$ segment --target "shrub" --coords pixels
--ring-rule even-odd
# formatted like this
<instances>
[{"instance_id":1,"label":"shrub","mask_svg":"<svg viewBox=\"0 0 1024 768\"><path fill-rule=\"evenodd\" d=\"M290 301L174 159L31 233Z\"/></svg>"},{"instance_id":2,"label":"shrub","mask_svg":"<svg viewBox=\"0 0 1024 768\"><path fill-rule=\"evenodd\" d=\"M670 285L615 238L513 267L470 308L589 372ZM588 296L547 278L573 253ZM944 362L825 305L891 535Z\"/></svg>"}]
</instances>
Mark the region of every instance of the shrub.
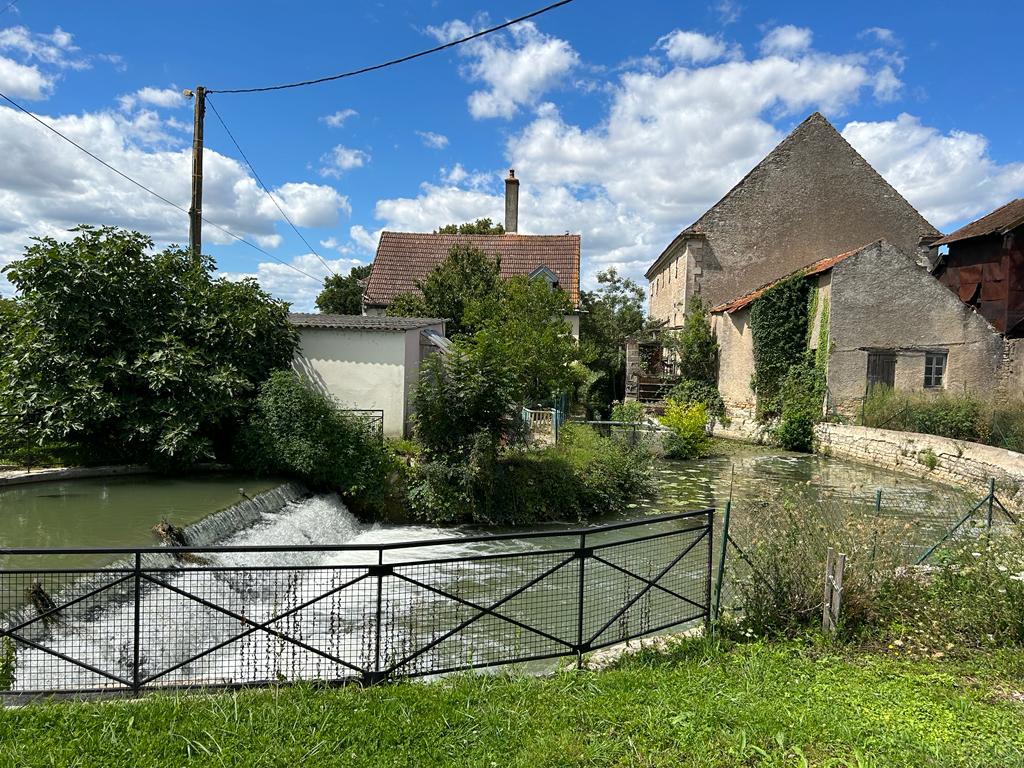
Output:
<instances>
[{"instance_id":1,"label":"shrub","mask_svg":"<svg viewBox=\"0 0 1024 768\"><path fill-rule=\"evenodd\" d=\"M691 379L685 379L671 388L666 399L688 404L695 403L704 403L712 428L716 420L725 425L729 425L729 420L725 411L725 406L718 389L715 385L707 382Z\"/></svg>"},{"instance_id":2,"label":"shrub","mask_svg":"<svg viewBox=\"0 0 1024 768\"><path fill-rule=\"evenodd\" d=\"M359 417L346 412L293 371L280 371L273 374L261 387L253 414L242 427L235 445L236 465L260 474L283 474L300 480L313 488L336 491L356 505L358 511L375 510L384 503L389 472L394 468L394 461L382 444L380 436Z\"/></svg>"},{"instance_id":3,"label":"shrub","mask_svg":"<svg viewBox=\"0 0 1024 768\"><path fill-rule=\"evenodd\" d=\"M665 347L672 351L677 361L679 370L685 378L714 386L717 380L717 369L719 346L712 331L707 310L699 296L694 295L685 316L683 328L677 332L665 332L662 339Z\"/></svg>"},{"instance_id":4,"label":"shrub","mask_svg":"<svg viewBox=\"0 0 1024 768\"><path fill-rule=\"evenodd\" d=\"M684 403L670 399L661 418L662 424L669 428L670 432L666 434L664 444L666 455L676 459L693 459L708 455L711 448L711 440L707 430L707 410L703 403Z\"/></svg>"},{"instance_id":5,"label":"shrub","mask_svg":"<svg viewBox=\"0 0 1024 768\"><path fill-rule=\"evenodd\" d=\"M772 434L775 440L786 449L809 453L813 451L814 425L821 420L824 389L824 376L811 359L802 364L792 367L786 375L781 392L781 413L779 422Z\"/></svg>"},{"instance_id":6,"label":"shrub","mask_svg":"<svg viewBox=\"0 0 1024 768\"><path fill-rule=\"evenodd\" d=\"M636 424L646 421L647 412L643 404L637 401L626 401L614 403L611 413L611 421Z\"/></svg>"}]
</instances>

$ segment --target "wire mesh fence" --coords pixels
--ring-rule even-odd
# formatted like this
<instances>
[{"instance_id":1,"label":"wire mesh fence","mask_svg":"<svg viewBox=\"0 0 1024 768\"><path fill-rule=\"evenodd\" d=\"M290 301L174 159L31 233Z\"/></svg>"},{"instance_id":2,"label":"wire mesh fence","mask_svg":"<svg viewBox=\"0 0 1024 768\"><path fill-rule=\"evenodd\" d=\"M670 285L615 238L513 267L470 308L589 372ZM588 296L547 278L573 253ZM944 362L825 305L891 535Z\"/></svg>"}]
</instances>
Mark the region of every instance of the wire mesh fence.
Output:
<instances>
[{"instance_id":1,"label":"wire mesh fence","mask_svg":"<svg viewBox=\"0 0 1024 768\"><path fill-rule=\"evenodd\" d=\"M157 687L230 686L306 680L371 682L570 656L709 617L713 511L703 510L586 529L365 546L149 548L130 550L0 550L0 688L5 696L57 692L134 692ZM76 557L108 553L114 561L106 567L77 568ZM478 546L480 555L440 557L449 542Z\"/></svg>"}]
</instances>

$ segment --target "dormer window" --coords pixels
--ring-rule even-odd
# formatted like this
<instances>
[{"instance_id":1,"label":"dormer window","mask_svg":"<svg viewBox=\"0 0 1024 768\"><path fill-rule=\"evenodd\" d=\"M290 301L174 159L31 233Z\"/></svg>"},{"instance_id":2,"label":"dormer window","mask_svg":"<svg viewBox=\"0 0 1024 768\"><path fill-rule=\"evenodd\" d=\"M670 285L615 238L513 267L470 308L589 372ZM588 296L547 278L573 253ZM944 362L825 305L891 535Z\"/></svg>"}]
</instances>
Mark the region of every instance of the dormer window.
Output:
<instances>
[{"instance_id":1,"label":"dormer window","mask_svg":"<svg viewBox=\"0 0 1024 768\"><path fill-rule=\"evenodd\" d=\"M544 279L552 288L556 288L560 287L558 278L552 270L542 264L529 273L529 279L532 280L539 277Z\"/></svg>"}]
</instances>

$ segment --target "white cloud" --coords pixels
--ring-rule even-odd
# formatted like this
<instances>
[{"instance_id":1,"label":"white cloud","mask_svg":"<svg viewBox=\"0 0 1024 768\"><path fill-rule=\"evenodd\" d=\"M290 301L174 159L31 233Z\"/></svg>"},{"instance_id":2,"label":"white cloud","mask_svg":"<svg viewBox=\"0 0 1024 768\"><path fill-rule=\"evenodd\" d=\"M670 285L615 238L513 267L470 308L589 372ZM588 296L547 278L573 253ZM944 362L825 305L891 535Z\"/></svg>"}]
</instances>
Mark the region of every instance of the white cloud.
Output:
<instances>
[{"instance_id":1,"label":"white cloud","mask_svg":"<svg viewBox=\"0 0 1024 768\"><path fill-rule=\"evenodd\" d=\"M783 25L772 29L763 37L760 43L760 49L764 55L776 55L787 56L801 53L810 48L812 40L812 33L810 29L798 27L791 25Z\"/></svg>"},{"instance_id":2,"label":"white cloud","mask_svg":"<svg viewBox=\"0 0 1024 768\"><path fill-rule=\"evenodd\" d=\"M88 59L72 56L80 50L73 44L73 36L58 26L49 34L32 32L24 26L14 26L0 30L0 50L16 52L28 59L63 68L80 69L89 68Z\"/></svg>"},{"instance_id":3,"label":"white cloud","mask_svg":"<svg viewBox=\"0 0 1024 768\"><path fill-rule=\"evenodd\" d=\"M862 30L857 37L866 38L872 38L881 44L890 45L898 45L899 41L896 37L894 31L888 28L875 26Z\"/></svg>"},{"instance_id":4,"label":"white cloud","mask_svg":"<svg viewBox=\"0 0 1024 768\"><path fill-rule=\"evenodd\" d=\"M875 78L873 89L873 93L876 99L881 102L888 102L895 101L899 96L902 90L903 84L891 66L887 65L880 69Z\"/></svg>"},{"instance_id":5,"label":"white cloud","mask_svg":"<svg viewBox=\"0 0 1024 768\"><path fill-rule=\"evenodd\" d=\"M734 0L721 0L712 6L720 21L724 25L728 25L738 21L742 13L743 7Z\"/></svg>"},{"instance_id":6,"label":"white cloud","mask_svg":"<svg viewBox=\"0 0 1024 768\"><path fill-rule=\"evenodd\" d=\"M19 98L33 100L41 100L47 98L52 90L55 78L44 74L35 66L23 65L0 55L0 90L13 98Z\"/></svg>"},{"instance_id":7,"label":"white cloud","mask_svg":"<svg viewBox=\"0 0 1024 768\"><path fill-rule=\"evenodd\" d=\"M707 62L721 58L726 52L727 48L724 42L720 39L707 36L697 32L682 30L678 29L661 38L658 42L658 46L664 49L669 59L682 64Z\"/></svg>"},{"instance_id":8,"label":"white cloud","mask_svg":"<svg viewBox=\"0 0 1024 768\"><path fill-rule=\"evenodd\" d=\"M567 41L541 33L533 22L524 22L510 29L511 43L507 38L491 36L460 46L459 52L471 60L465 71L470 80L483 82L487 88L470 93L468 102L471 115L478 119L498 117L510 118L522 107L533 106L540 96L558 84L578 64L579 56ZM428 32L443 43L470 34L474 29L458 19L439 27L429 27Z\"/></svg>"},{"instance_id":9,"label":"white cloud","mask_svg":"<svg viewBox=\"0 0 1024 768\"><path fill-rule=\"evenodd\" d=\"M273 261L259 262L254 272L223 272L219 274L232 280L240 280L247 277L255 277L263 288L278 298L291 303L293 311L315 311L315 299L323 287L323 281L329 275L335 273L345 275L354 267L363 263L356 259L345 258L333 260L327 259L330 271L315 254L310 253L298 256L284 263ZM295 270L301 270L305 275Z\"/></svg>"},{"instance_id":10,"label":"white cloud","mask_svg":"<svg viewBox=\"0 0 1024 768\"><path fill-rule=\"evenodd\" d=\"M437 149L443 149L447 147L449 143L448 137L444 135L427 131L416 131L416 133L421 139L424 145L430 148Z\"/></svg>"},{"instance_id":11,"label":"white cloud","mask_svg":"<svg viewBox=\"0 0 1024 768\"><path fill-rule=\"evenodd\" d=\"M373 234L369 233L362 225L353 225L349 231L350 237L353 242L359 249L373 253L376 250L380 236L380 230Z\"/></svg>"},{"instance_id":12,"label":"white cloud","mask_svg":"<svg viewBox=\"0 0 1024 768\"><path fill-rule=\"evenodd\" d=\"M364 166L370 160L370 156L365 152L338 144L328 153L321 157L321 161L324 165L321 169L321 175L326 176L340 177L345 171Z\"/></svg>"},{"instance_id":13,"label":"white cloud","mask_svg":"<svg viewBox=\"0 0 1024 768\"><path fill-rule=\"evenodd\" d=\"M145 87L130 94L121 95L118 99L119 107L124 111L130 111L140 104L169 109L184 107L189 103L181 90L172 85L166 88Z\"/></svg>"},{"instance_id":14,"label":"white cloud","mask_svg":"<svg viewBox=\"0 0 1024 768\"><path fill-rule=\"evenodd\" d=\"M944 134L936 128L923 125L918 117L903 113L894 120L877 122L849 122L843 130L844 137L892 184L936 226L947 227L984 213L1024 193L1024 162L999 164L989 156L987 139L982 135L955 130Z\"/></svg>"},{"instance_id":15,"label":"white cloud","mask_svg":"<svg viewBox=\"0 0 1024 768\"><path fill-rule=\"evenodd\" d=\"M319 119L330 127L335 128L339 128L343 126L346 121L350 118L358 115L357 111L347 108L322 117Z\"/></svg>"},{"instance_id":16,"label":"white cloud","mask_svg":"<svg viewBox=\"0 0 1024 768\"><path fill-rule=\"evenodd\" d=\"M0 246L0 267L18 257L33 236L43 234L67 238L67 229L82 223L115 225L146 232L159 244L188 242L188 217L125 181L12 108L0 107ZM40 117L77 142L185 209L190 197L191 155L188 140L166 131L155 112L145 111L130 116L109 112ZM275 225L283 219L242 165L208 147L204 165L204 217L266 247L275 247L282 242ZM287 212L301 225L318 226L348 212L348 201L330 187L303 183L285 183L277 191ZM210 225L204 228L204 242L229 245L235 241ZM10 293L10 285L0 280L0 292Z\"/></svg>"}]
</instances>

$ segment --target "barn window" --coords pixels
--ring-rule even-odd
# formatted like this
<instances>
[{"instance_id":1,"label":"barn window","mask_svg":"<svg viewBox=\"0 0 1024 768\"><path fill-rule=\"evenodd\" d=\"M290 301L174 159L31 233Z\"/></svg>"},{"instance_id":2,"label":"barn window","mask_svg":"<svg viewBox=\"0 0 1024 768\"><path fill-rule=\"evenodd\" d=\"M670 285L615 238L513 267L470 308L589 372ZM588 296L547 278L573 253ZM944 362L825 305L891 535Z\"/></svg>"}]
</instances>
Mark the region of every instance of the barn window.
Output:
<instances>
[{"instance_id":1,"label":"barn window","mask_svg":"<svg viewBox=\"0 0 1024 768\"><path fill-rule=\"evenodd\" d=\"M947 364L947 352L929 352L925 356L924 388L941 388L944 384L944 376Z\"/></svg>"}]
</instances>

